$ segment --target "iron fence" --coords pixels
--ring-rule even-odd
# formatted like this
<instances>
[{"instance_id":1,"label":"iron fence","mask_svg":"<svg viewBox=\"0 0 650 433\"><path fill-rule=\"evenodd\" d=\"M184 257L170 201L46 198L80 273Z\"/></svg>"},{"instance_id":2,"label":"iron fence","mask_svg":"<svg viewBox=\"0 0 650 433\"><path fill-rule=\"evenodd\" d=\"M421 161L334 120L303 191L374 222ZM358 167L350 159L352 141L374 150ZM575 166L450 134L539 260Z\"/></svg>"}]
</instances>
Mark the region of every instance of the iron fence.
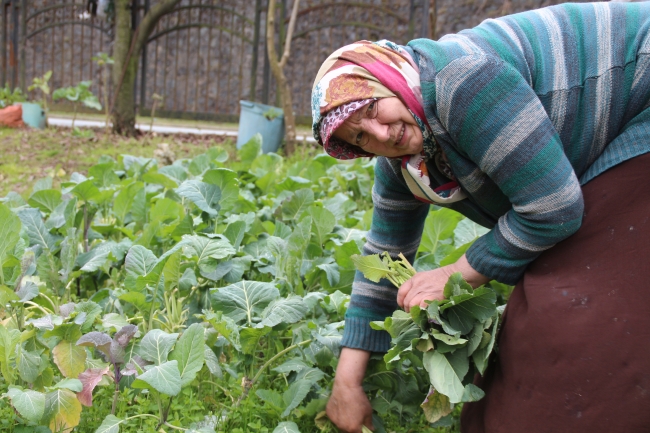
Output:
<instances>
[{"instance_id":1,"label":"iron fence","mask_svg":"<svg viewBox=\"0 0 650 433\"><path fill-rule=\"evenodd\" d=\"M156 113L161 116L219 120L236 120L239 110L239 100L246 99L275 105L279 103L266 52L266 20L267 0L183 0L172 12L161 19L150 37L139 62L135 102L141 115L150 112L156 94L164 99L157 105ZM93 80L93 92L102 96L112 84L103 82L103 70L91 59L99 53L112 53L113 27L105 20L87 12L87 0L0 0L1 25L0 38L0 83L26 90L32 79L52 69L51 88L77 85L80 80ZM430 22L431 9L437 6L452 19L444 20L447 25L454 25L454 8L470 7L484 9L486 16L497 15L518 0L504 0L502 8L499 2L443 0L302 0L292 41L291 56L285 70L293 91L294 109L299 119L309 116L312 80L325 57L340 46L362 39L389 39L402 44L415 37L428 37L436 21ZM281 25L275 41L280 52L293 0L278 0L277 22ZM133 23L134 28L156 0L132 0ZM520 0L514 9L537 7L558 2L549 0Z\"/></svg>"}]
</instances>

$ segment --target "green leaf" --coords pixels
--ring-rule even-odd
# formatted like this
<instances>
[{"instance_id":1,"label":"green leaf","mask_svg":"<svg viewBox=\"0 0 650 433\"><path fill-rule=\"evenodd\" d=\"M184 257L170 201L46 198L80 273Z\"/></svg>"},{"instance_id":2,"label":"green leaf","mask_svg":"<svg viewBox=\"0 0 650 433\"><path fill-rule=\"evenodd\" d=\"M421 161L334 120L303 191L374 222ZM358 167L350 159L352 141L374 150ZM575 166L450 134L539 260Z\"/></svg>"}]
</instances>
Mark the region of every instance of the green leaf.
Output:
<instances>
[{"instance_id":1,"label":"green leaf","mask_svg":"<svg viewBox=\"0 0 650 433\"><path fill-rule=\"evenodd\" d=\"M294 193L291 197L282 204L282 216L285 221L298 219L314 202L314 192L310 189L300 189Z\"/></svg>"},{"instance_id":2,"label":"green leaf","mask_svg":"<svg viewBox=\"0 0 650 433\"><path fill-rule=\"evenodd\" d=\"M125 223L126 217L130 212L132 213L137 200L139 199L144 191L144 184L141 182L135 182L128 185L120 191L114 201L113 212L122 223Z\"/></svg>"},{"instance_id":3,"label":"green leaf","mask_svg":"<svg viewBox=\"0 0 650 433\"><path fill-rule=\"evenodd\" d=\"M71 378L65 378L60 381L54 385L54 388L59 389L68 389L74 392L81 392L83 388L83 384L79 379Z\"/></svg>"},{"instance_id":4,"label":"green leaf","mask_svg":"<svg viewBox=\"0 0 650 433\"><path fill-rule=\"evenodd\" d=\"M168 358L168 355L178 338L178 333L169 334L162 330L158 329L152 329L144 336L139 345L139 350L138 352L143 359L155 363L156 365L160 365L166 362Z\"/></svg>"},{"instance_id":5,"label":"green leaf","mask_svg":"<svg viewBox=\"0 0 650 433\"><path fill-rule=\"evenodd\" d=\"M219 168L206 171L203 175L203 181L209 184L217 186L221 191L221 198L219 203L222 210L230 210L239 197L239 184L236 173L231 170L223 168Z\"/></svg>"},{"instance_id":6,"label":"green leaf","mask_svg":"<svg viewBox=\"0 0 650 433\"><path fill-rule=\"evenodd\" d=\"M285 417L289 415L291 411L300 405L310 391L312 384L312 382L308 380L298 380L291 384L287 390L283 395L283 400L285 404L285 408L280 417Z\"/></svg>"},{"instance_id":7,"label":"green leaf","mask_svg":"<svg viewBox=\"0 0 650 433\"><path fill-rule=\"evenodd\" d=\"M272 433L300 433L300 430L299 430L297 425L293 422L280 422L273 431Z\"/></svg>"},{"instance_id":8,"label":"green leaf","mask_svg":"<svg viewBox=\"0 0 650 433\"><path fill-rule=\"evenodd\" d=\"M142 180L147 183L151 183L161 185L165 188L170 189L176 188L178 185L176 181L169 177L161 173L153 171L149 171L142 176Z\"/></svg>"},{"instance_id":9,"label":"green leaf","mask_svg":"<svg viewBox=\"0 0 650 433\"><path fill-rule=\"evenodd\" d=\"M284 406L284 401L283 403L282 395L276 391L272 390L258 389L255 393L261 400L268 404L279 412L281 411Z\"/></svg>"},{"instance_id":10,"label":"green leaf","mask_svg":"<svg viewBox=\"0 0 650 433\"><path fill-rule=\"evenodd\" d=\"M498 315L494 315L491 331L489 334L489 338L488 342L485 346L481 346L472 354L472 358L480 374L483 375L487 366L488 360L491 353L494 347L498 327L499 317Z\"/></svg>"},{"instance_id":11,"label":"green leaf","mask_svg":"<svg viewBox=\"0 0 650 433\"><path fill-rule=\"evenodd\" d=\"M312 232L315 236L316 240L319 245L324 245L327 236L331 234L336 222L334 214L325 208L313 206L309 208L309 212L312 217Z\"/></svg>"},{"instance_id":12,"label":"green leaf","mask_svg":"<svg viewBox=\"0 0 650 433\"><path fill-rule=\"evenodd\" d=\"M214 290L211 297L213 309L217 311L221 311L226 315L238 322L246 319L250 327L253 318L258 316L269 303L280 296L279 290L271 283L244 280L238 283Z\"/></svg>"},{"instance_id":13,"label":"green leaf","mask_svg":"<svg viewBox=\"0 0 650 433\"><path fill-rule=\"evenodd\" d=\"M496 313L496 295L491 289L485 288L478 288L473 293L454 296L450 297L450 302L440 307L440 310L449 321L452 327L461 331L462 334L469 334L477 321L484 322Z\"/></svg>"},{"instance_id":14,"label":"green leaf","mask_svg":"<svg viewBox=\"0 0 650 433\"><path fill-rule=\"evenodd\" d=\"M63 375L68 378L77 378L79 374L85 370L86 352L84 347L78 346L74 343L70 341L63 340L52 350L53 360Z\"/></svg>"},{"instance_id":15,"label":"green leaf","mask_svg":"<svg viewBox=\"0 0 650 433\"><path fill-rule=\"evenodd\" d=\"M235 221L227 226L223 234L229 241L233 248L238 249L243 239L246 232L246 223L243 221Z\"/></svg>"},{"instance_id":16,"label":"green leaf","mask_svg":"<svg viewBox=\"0 0 650 433\"><path fill-rule=\"evenodd\" d=\"M134 288L137 277L146 275L153 269L159 259L151 251L144 247L136 244L135 246L131 247L125 259L125 268L127 276L125 280L125 286L128 288Z\"/></svg>"},{"instance_id":17,"label":"green leaf","mask_svg":"<svg viewBox=\"0 0 650 433\"><path fill-rule=\"evenodd\" d=\"M20 237L21 226L21 222L18 216L13 213L8 207L1 203L0 204L0 273L2 270L2 265L5 261L8 255L12 253Z\"/></svg>"},{"instance_id":18,"label":"green leaf","mask_svg":"<svg viewBox=\"0 0 650 433\"><path fill-rule=\"evenodd\" d=\"M458 403L462 401L462 396L464 392L464 388L460 379L446 357L434 350L425 352L423 356L423 364L429 375L430 382L436 390L442 394L446 395L451 403Z\"/></svg>"},{"instance_id":19,"label":"green leaf","mask_svg":"<svg viewBox=\"0 0 650 433\"><path fill-rule=\"evenodd\" d=\"M82 407L75 394L71 391L67 389L58 389L46 394L45 399L45 409L44 418L49 424L50 429L54 432L71 430L79 424Z\"/></svg>"},{"instance_id":20,"label":"green leaf","mask_svg":"<svg viewBox=\"0 0 650 433\"><path fill-rule=\"evenodd\" d=\"M459 222L454 231L454 245L458 247L472 242L479 237L489 232L489 229L483 227L478 224L467 218L465 218Z\"/></svg>"},{"instance_id":21,"label":"green leaf","mask_svg":"<svg viewBox=\"0 0 650 433\"><path fill-rule=\"evenodd\" d=\"M181 386L185 386L192 382L196 376L196 373L201 370L204 362L204 329L202 325L195 323L184 331L170 354L168 360L177 360L181 379Z\"/></svg>"},{"instance_id":22,"label":"green leaf","mask_svg":"<svg viewBox=\"0 0 650 433\"><path fill-rule=\"evenodd\" d=\"M473 292L473 288L464 280L460 272L456 272L450 276L447 282L444 287L443 296L448 299L452 297Z\"/></svg>"},{"instance_id":23,"label":"green leaf","mask_svg":"<svg viewBox=\"0 0 650 433\"><path fill-rule=\"evenodd\" d=\"M95 185L92 179L88 179L76 185L70 192L81 200L88 202L96 198L100 193L99 189Z\"/></svg>"},{"instance_id":24,"label":"green leaf","mask_svg":"<svg viewBox=\"0 0 650 433\"><path fill-rule=\"evenodd\" d=\"M218 378L222 378L222 371L219 362L219 360L215 354L210 347L204 344L204 355L205 363L208 369L212 375Z\"/></svg>"},{"instance_id":25,"label":"green leaf","mask_svg":"<svg viewBox=\"0 0 650 433\"><path fill-rule=\"evenodd\" d=\"M438 210L432 210L426 219L424 229L420 246L418 251L434 254L440 246L442 241L447 241L453 234L454 230L458 224L464 217L460 214L449 209L442 208Z\"/></svg>"},{"instance_id":26,"label":"green leaf","mask_svg":"<svg viewBox=\"0 0 650 433\"><path fill-rule=\"evenodd\" d=\"M119 425L126 421L110 414L104 418L102 423L96 431L95 429L95 433L119 433Z\"/></svg>"},{"instance_id":27,"label":"green leaf","mask_svg":"<svg viewBox=\"0 0 650 433\"><path fill-rule=\"evenodd\" d=\"M263 327L261 328L245 328L241 329L240 333L240 337L242 352L246 354L253 354L260 349L259 344L260 339L266 335L271 332L272 328L268 327Z\"/></svg>"},{"instance_id":28,"label":"green leaf","mask_svg":"<svg viewBox=\"0 0 650 433\"><path fill-rule=\"evenodd\" d=\"M464 389L462 400L464 402L473 402L481 400L485 396L485 392L478 387L473 384L467 384Z\"/></svg>"},{"instance_id":29,"label":"green leaf","mask_svg":"<svg viewBox=\"0 0 650 433\"><path fill-rule=\"evenodd\" d=\"M308 310L308 309L302 297L294 295L287 298L277 299L273 301L266 307L261 316L263 320L255 327L261 327L266 326L273 327L281 323L290 324L298 322L304 317Z\"/></svg>"},{"instance_id":30,"label":"green leaf","mask_svg":"<svg viewBox=\"0 0 650 433\"><path fill-rule=\"evenodd\" d=\"M17 358L18 370L21 379L29 383L33 383L37 378L40 373L45 366L47 361L43 359L40 352L34 351L28 351L20 347L18 350Z\"/></svg>"},{"instance_id":31,"label":"green leaf","mask_svg":"<svg viewBox=\"0 0 650 433\"><path fill-rule=\"evenodd\" d=\"M184 207L179 203L168 198L162 198L164 199L157 200L150 212L150 221L157 221L165 223L171 221L179 221L183 219L185 215ZM159 175L161 176L167 178L163 175Z\"/></svg>"},{"instance_id":32,"label":"green leaf","mask_svg":"<svg viewBox=\"0 0 650 433\"><path fill-rule=\"evenodd\" d=\"M221 198L221 190L218 186L198 181L199 180L186 180L176 190L176 193L192 202L201 210L207 213L212 217L217 217L219 208L219 202Z\"/></svg>"},{"instance_id":33,"label":"green leaf","mask_svg":"<svg viewBox=\"0 0 650 433\"><path fill-rule=\"evenodd\" d=\"M11 400L12 404L21 416L32 423L38 424L42 418L45 410L45 394L30 390L24 390L24 391L14 387L10 387L6 394Z\"/></svg>"},{"instance_id":34,"label":"green leaf","mask_svg":"<svg viewBox=\"0 0 650 433\"><path fill-rule=\"evenodd\" d=\"M8 384L13 384L16 377L14 362L16 351L16 345L18 345L20 341L20 331L13 329L7 329L4 325L0 324L0 371Z\"/></svg>"},{"instance_id":35,"label":"green leaf","mask_svg":"<svg viewBox=\"0 0 650 433\"><path fill-rule=\"evenodd\" d=\"M364 277L371 281L377 283L388 275L391 270L381 259L378 254L364 256L356 255L352 255L351 258L354 265L359 271L363 273Z\"/></svg>"},{"instance_id":36,"label":"green leaf","mask_svg":"<svg viewBox=\"0 0 650 433\"><path fill-rule=\"evenodd\" d=\"M211 238L204 236L192 235L182 237L189 244L184 250L191 248L198 259L198 265L201 271L205 273L209 273L215 270L219 260L227 257L236 253L235 249L231 245L227 239L219 238Z\"/></svg>"},{"instance_id":37,"label":"green leaf","mask_svg":"<svg viewBox=\"0 0 650 433\"><path fill-rule=\"evenodd\" d=\"M28 235L30 241L30 245L40 245L42 248L52 250L54 249L57 238L50 234L44 225L41 213L38 209L30 208L26 209L22 209L18 211L18 215Z\"/></svg>"},{"instance_id":38,"label":"green leaf","mask_svg":"<svg viewBox=\"0 0 650 433\"><path fill-rule=\"evenodd\" d=\"M156 366L149 366L145 367L146 371L137 378L132 384L132 388L146 388L150 387L165 395L174 396L180 392L181 388L181 378L178 366L178 362L175 359Z\"/></svg>"},{"instance_id":39,"label":"green leaf","mask_svg":"<svg viewBox=\"0 0 650 433\"><path fill-rule=\"evenodd\" d=\"M49 189L35 191L29 198L28 203L31 206L39 209L43 212L49 213L53 212L56 207L62 202L61 197L61 193L59 190Z\"/></svg>"},{"instance_id":40,"label":"green leaf","mask_svg":"<svg viewBox=\"0 0 650 433\"><path fill-rule=\"evenodd\" d=\"M262 144L262 138L261 134L257 133L246 143L239 148L237 155L240 161L240 171L245 171L249 169L253 161L261 154Z\"/></svg>"},{"instance_id":41,"label":"green leaf","mask_svg":"<svg viewBox=\"0 0 650 433\"><path fill-rule=\"evenodd\" d=\"M129 303L136 307L140 312L149 311L151 308L151 304L147 300L145 294L140 292L131 291L126 293L119 296L118 299Z\"/></svg>"}]
</instances>

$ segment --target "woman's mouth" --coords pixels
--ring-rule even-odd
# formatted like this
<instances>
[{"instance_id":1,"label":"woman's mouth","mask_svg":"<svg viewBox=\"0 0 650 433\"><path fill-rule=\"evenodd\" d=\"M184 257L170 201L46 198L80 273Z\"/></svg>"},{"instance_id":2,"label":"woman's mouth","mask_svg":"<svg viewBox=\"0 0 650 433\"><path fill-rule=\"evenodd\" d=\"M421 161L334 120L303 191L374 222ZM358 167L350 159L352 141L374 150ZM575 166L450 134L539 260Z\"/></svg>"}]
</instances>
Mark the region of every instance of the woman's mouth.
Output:
<instances>
[{"instance_id":1,"label":"woman's mouth","mask_svg":"<svg viewBox=\"0 0 650 433\"><path fill-rule=\"evenodd\" d=\"M403 141L405 136L405 126L403 123L398 137L395 143L395 147L400 147L403 145Z\"/></svg>"}]
</instances>

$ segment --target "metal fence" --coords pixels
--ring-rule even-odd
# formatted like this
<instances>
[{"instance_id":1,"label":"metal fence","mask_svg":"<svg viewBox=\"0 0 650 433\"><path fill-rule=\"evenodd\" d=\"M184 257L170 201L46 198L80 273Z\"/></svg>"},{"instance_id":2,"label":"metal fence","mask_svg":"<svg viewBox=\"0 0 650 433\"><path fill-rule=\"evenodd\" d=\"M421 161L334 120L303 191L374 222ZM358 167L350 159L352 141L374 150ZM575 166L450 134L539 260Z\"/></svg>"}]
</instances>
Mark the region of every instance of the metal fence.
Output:
<instances>
[{"instance_id":1,"label":"metal fence","mask_svg":"<svg viewBox=\"0 0 650 433\"><path fill-rule=\"evenodd\" d=\"M157 105L156 115L200 119L235 120L239 111L239 100L244 99L277 105L278 101L266 53L266 18L267 0L183 0L173 12L163 17L150 37L140 60L136 89L136 105L140 113L147 114L152 107L154 94L162 96L163 101ZM86 0L0 0L1 9L0 82L25 89L34 77L41 76L49 70L53 71L50 84L53 89L77 84L80 80L93 80L93 92L103 93L102 81L103 72L91 58L100 52L112 53L113 29L104 19L93 16L86 11ZM435 6L448 10L459 4L456 0L362 0L356 1L302 0L292 43L291 57L285 70L293 91L294 109L299 118L308 116L312 80L325 57L340 46L362 39L374 40L386 38L398 43L405 43L412 38L430 35L430 9ZM278 0L278 20L281 26L276 42L279 53L293 0ZM132 0L134 27L156 0ZM527 0L533 6L538 7L550 1ZM484 8L486 1L477 2Z\"/></svg>"}]
</instances>

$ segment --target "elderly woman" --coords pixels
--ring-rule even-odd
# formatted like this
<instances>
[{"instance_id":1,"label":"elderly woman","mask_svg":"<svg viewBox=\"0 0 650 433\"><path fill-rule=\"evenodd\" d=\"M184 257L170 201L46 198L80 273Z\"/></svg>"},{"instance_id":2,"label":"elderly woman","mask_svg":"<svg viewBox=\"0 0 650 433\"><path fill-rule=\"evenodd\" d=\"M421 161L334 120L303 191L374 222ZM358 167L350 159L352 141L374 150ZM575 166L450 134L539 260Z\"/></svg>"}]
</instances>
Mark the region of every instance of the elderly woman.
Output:
<instances>
[{"instance_id":1,"label":"elderly woman","mask_svg":"<svg viewBox=\"0 0 650 433\"><path fill-rule=\"evenodd\" d=\"M391 339L385 332L371 330L369 322L386 318L399 306L405 309L442 297L442 289L450 274L460 272L473 287L493 279L514 286L498 340L499 352L483 378L476 379L487 394L482 401L465 405L461 422L462 432L646 432L650 425L650 271L647 263L650 249L650 109L650 3L565 4L486 21L476 28L435 41L420 39L401 47L389 42L358 42L337 50L324 63L315 80L312 97L314 135L330 155L340 159L375 156L374 215L363 254L402 252L414 259L430 204L451 208L491 230L476 241L456 264L419 273L397 291L387 284L373 284L357 272L347 316L341 356L327 412L343 431L360 433L362 425L371 426L371 407L361 385L370 353L387 351Z\"/></svg>"}]
</instances>

